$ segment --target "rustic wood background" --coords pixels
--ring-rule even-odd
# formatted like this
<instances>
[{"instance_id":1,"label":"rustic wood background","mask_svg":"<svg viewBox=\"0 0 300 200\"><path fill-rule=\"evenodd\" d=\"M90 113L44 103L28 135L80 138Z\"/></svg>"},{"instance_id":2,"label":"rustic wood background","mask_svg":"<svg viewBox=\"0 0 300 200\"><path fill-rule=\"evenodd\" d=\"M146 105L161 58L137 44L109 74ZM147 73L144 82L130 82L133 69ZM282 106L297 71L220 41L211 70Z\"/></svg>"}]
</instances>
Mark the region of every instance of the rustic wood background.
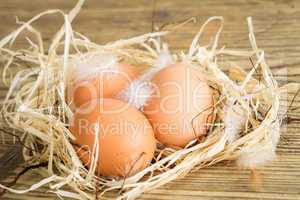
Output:
<instances>
[{"instance_id":1,"label":"rustic wood background","mask_svg":"<svg viewBox=\"0 0 300 200\"><path fill-rule=\"evenodd\" d=\"M156 27L169 22L179 21L193 16L197 18L197 24L191 24L168 38L172 49L180 49L188 47L194 35L202 24L209 16L220 15L225 17L225 28L220 42L227 47L245 49L249 48L246 20L247 16L253 16L258 45L266 51L268 61L279 83L300 82L300 1L296 0L190 0L183 1L179 0L157 0L154 7L152 0L126 0L120 1L100 0L96 1L88 0L74 22L74 29L86 35L98 43L103 43L122 38L130 37L151 31L153 20ZM221 163L213 167L196 171L181 179L168 184L160 188L143 195L140 199L266 199L300 199L300 127L299 122L292 122L282 129L282 138L278 148L278 158L267 166L260 169L261 185L252 181L250 171L237 168L234 163ZM66 11L76 4L75 0L64 1L58 0L0 0L0 34L1 38L16 28L15 15L24 21L29 19L36 14L47 9L59 8ZM62 21L60 16L45 16L35 26L42 30L44 41L48 42ZM23 195L17 195L9 193L0 198L8 200L17 199L59 199L48 192L46 187L36 191ZM23 175L16 186L24 188L39 180L41 177L35 169ZM294 110L288 114L294 118L300 118L300 97L295 97ZM3 153L5 149L12 145L10 139L6 139L5 143L0 145L0 153ZM251 67L248 61L236 60L245 70ZM0 86L0 98L4 96L8 87ZM291 101L292 93L286 101ZM153 16L153 7L155 11Z\"/></svg>"}]
</instances>

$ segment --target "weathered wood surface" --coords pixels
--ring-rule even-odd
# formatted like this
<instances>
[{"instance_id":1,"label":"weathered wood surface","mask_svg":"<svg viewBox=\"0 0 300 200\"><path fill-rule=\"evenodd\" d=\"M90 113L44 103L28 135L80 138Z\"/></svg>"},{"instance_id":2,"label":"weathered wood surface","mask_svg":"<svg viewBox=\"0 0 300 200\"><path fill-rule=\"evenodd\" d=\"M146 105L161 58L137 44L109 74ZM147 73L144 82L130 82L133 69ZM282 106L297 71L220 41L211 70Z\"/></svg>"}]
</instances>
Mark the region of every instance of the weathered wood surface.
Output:
<instances>
[{"instance_id":1,"label":"weathered wood surface","mask_svg":"<svg viewBox=\"0 0 300 200\"><path fill-rule=\"evenodd\" d=\"M258 45L266 51L267 58L277 79L280 83L293 82L300 82L300 1L294 0L230 0L226 1L220 0L195 0L179 1L164 0L156 2L155 9L154 22L158 26L168 22L180 21L193 16L198 19L198 23L185 26L183 30L178 32L167 39L171 44L171 48L179 49L188 47L194 35L202 24L209 16L218 15L225 16L225 28L222 35L221 44L229 48L239 48L244 49L248 48L246 17L253 16ZM239 169L232 163L221 163L213 167L193 172L186 177L168 184L160 188L143 195L140 199L273 199L300 199L300 123L294 122L283 128L281 141L278 147L278 158L274 161L260 170L262 181L261 186L254 188L250 177L250 171ZM96 1L88 0L74 23L74 29L86 35L98 43L103 43L122 38L130 37L151 31L153 6L150 0L136 0L112 1L106 0ZM77 1L69 1L51 0L47 1L33 0L28 1L18 0L0 0L0 34L1 38L17 27L15 23L15 15L22 20L27 20L36 14L47 9L59 8L68 11ZM35 25L42 30L45 42L50 40L52 35L57 29L62 21L60 16L45 16ZM47 192L47 188L44 188L24 195L17 195L8 193L1 199L58 199ZM17 186L22 187L28 186L41 178L37 171L32 170L20 179ZM234 60L247 70L252 66L248 61ZM0 154L10 145L11 140L6 137L7 143L0 145ZM295 109L288 114L293 117L300 118L300 109ZM4 96L7 88L1 84L0 91L0 98ZM294 108L300 108L300 96L295 99ZM289 94L288 102L292 99L293 94ZM205 38L209 39L209 32Z\"/></svg>"}]
</instances>

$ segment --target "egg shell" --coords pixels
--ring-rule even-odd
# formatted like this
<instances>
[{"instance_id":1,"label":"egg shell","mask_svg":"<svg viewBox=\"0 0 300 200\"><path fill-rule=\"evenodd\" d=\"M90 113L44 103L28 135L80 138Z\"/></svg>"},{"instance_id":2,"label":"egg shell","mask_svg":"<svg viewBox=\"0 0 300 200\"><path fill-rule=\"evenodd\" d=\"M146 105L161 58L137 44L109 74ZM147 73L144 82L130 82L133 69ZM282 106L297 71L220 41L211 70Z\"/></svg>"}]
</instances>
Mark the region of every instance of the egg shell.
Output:
<instances>
[{"instance_id":1,"label":"egg shell","mask_svg":"<svg viewBox=\"0 0 300 200\"><path fill-rule=\"evenodd\" d=\"M128 177L140 171L149 165L153 158L156 145L153 130L148 120L140 111L126 103L115 99L106 98L102 99L97 99L90 103L82 105L75 113L72 121L70 130L76 138L75 143L77 147L79 157L88 168L91 164L92 152L95 142L96 136L95 131L97 124L99 128L98 130L99 135L98 140L100 145L99 149L99 157L96 170L97 174L113 177Z\"/></svg>"},{"instance_id":2,"label":"egg shell","mask_svg":"<svg viewBox=\"0 0 300 200\"><path fill-rule=\"evenodd\" d=\"M173 64L163 69L153 76L152 83L154 91L150 98L144 106L143 110L151 123L155 132L155 136L162 144L173 147L183 147L189 143L192 140L206 134L208 126L212 118L211 114L213 107L212 90L209 86L203 74L199 68L183 63Z\"/></svg>"},{"instance_id":3,"label":"egg shell","mask_svg":"<svg viewBox=\"0 0 300 200\"><path fill-rule=\"evenodd\" d=\"M82 79L75 80L74 83L69 86L68 91L68 101L71 105L72 111L79 107L85 103L90 101L94 99L103 98L114 98L123 89L129 86L132 81L138 76L138 71L132 66L127 64L121 63L117 63L110 69L106 69L102 70L97 73L88 76Z\"/></svg>"}]
</instances>

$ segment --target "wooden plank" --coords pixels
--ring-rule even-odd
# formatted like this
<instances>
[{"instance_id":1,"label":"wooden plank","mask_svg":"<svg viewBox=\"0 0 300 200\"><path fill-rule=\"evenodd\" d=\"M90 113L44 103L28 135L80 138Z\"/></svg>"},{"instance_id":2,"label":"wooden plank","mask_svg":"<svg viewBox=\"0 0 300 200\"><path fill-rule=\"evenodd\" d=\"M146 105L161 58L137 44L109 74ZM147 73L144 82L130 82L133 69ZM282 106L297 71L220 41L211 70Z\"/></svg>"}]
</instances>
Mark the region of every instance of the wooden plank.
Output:
<instances>
[{"instance_id":1,"label":"wooden plank","mask_svg":"<svg viewBox=\"0 0 300 200\"><path fill-rule=\"evenodd\" d=\"M198 24L189 24L182 30L166 38L173 50L187 48L202 23L209 17L215 15L224 16L225 26L220 45L224 45L229 48L235 48L248 49L246 17L253 16L254 23L258 45L265 50L268 61L279 83L294 82L300 82L300 1L294 0L265 0L261 1L251 0L216 0L212 1L206 0L190 0L186 1L174 0L156 1L154 21L157 26L170 22L179 21L194 16L198 19ZM266 199L300 199L300 124L296 122L287 126L282 132L282 138L278 147L278 158L274 161L260 170L262 181L261 187L253 187L251 180L250 171L239 169L232 163L220 163L215 166L194 172L182 179L174 181L164 186L143 195L140 199ZM85 6L74 23L74 29L86 35L96 42L103 43L122 38L130 37L151 31L152 17L152 1L136 0L113 1L105 0L100 1L91 0L86 2ZM47 9L61 8L65 11L70 9L77 2L55 0L47 1L33 0L29 1L15 0L1 0L0 5L0 20L6 23L1 23L0 36L1 38L16 28L14 16L18 16L22 20L28 20L34 15ZM34 25L42 31L45 42L51 41L52 34L56 31L62 21L61 17L46 16ZM54 195L47 192L47 188L43 188L25 195L18 195L7 193L2 199L10 200L17 199L57 199ZM37 170L32 170L22 177L18 183L17 187L27 187L41 178ZM234 62L246 69L251 69L250 63L246 60L228 58L224 62L224 70L229 68L228 62ZM203 44L209 40L216 27L210 27L204 38ZM6 144L0 145L0 155L12 142L11 138L6 137ZM4 98L7 87L0 83L0 98ZM289 112L290 116L299 118L299 108ZM296 97L294 108L300 107L300 97ZM24 42L19 42L19 46L24 45ZM288 100L290 101L293 94L290 94ZM12 74L16 71L12 69Z\"/></svg>"}]
</instances>

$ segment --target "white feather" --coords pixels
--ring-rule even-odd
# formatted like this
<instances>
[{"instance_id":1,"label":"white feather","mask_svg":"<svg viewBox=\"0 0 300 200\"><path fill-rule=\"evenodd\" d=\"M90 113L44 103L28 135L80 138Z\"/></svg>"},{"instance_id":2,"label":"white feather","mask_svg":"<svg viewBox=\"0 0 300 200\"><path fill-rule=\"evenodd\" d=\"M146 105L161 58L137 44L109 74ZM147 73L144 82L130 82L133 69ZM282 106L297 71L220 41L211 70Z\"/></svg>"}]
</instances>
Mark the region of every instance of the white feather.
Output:
<instances>
[{"instance_id":1,"label":"white feather","mask_svg":"<svg viewBox=\"0 0 300 200\"><path fill-rule=\"evenodd\" d=\"M123 99L121 100L125 101L134 106L138 109L142 109L146 102L148 100L152 93L152 89L151 85L146 81L136 80L132 82L129 87L124 90L119 94L118 98Z\"/></svg>"},{"instance_id":2,"label":"white feather","mask_svg":"<svg viewBox=\"0 0 300 200\"><path fill-rule=\"evenodd\" d=\"M167 48L164 48L164 49L160 54L157 60L151 68L138 79L132 82L129 87L120 92L118 96L121 100L125 101L136 107L138 109L143 109L143 107L147 101L151 96L153 92L154 88L150 81L155 74L164 68L168 66L173 63L172 57L171 56Z\"/></svg>"},{"instance_id":3,"label":"white feather","mask_svg":"<svg viewBox=\"0 0 300 200\"><path fill-rule=\"evenodd\" d=\"M156 61L153 66L148 69L141 77L140 80L143 81L147 81L151 79L155 74L164 68L170 65L174 62L170 53L167 47L165 47L163 51L162 50L158 57Z\"/></svg>"},{"instance_id":4,"label":"white feather","mask_svg":"<svg viewBox=\"0 0 300 200\"><path fill-rule=\"evenodd\" d=\"M280 125L278 121L276 121L266 131L266 137L261 142L250 147L248 147L241 151L241 153L237 160L237 164L242 167L249 168L262 166L276 158L276 147L279 141L280 135Z\"/></svg>"},{"instance_id":5,"label":"white feather","mask_svg":"<svg viewBox=\"0 0 300 200\"><path fill-rule=\"evenodd\" d=\"M198 50L197 55L198 61L201 65L205 65L210 57L209 58L209 53L205 47L199 47Z\"/></svg>"},{"instance_id":6,"label":"white feather","mask_svg":"<svg viewBox=\"0 0 300 200\"><path fill-rule=\"evenodd\" d=\"M241 156L238 157L237 161L237 165L241 167L248 168L258 167L262 166L268 162L272 161L276 156L275 149L272 145L268 144L263 144L265 145L255 146L251 148L248 148L245 150L241 152Z\"/></svg>"},{"instance_id":7,"label":"white feather","mask_svg":"<svg viewBox=\"0 0 300 200\"><path fill-rule=\"evenodd\" d=\"M155 68L163 68L173 63L173 60L171 54L169 52L168 48L167 48L161 52L157 60L154 65Z\"/></svg>"},{"instance_id":8,"label":"white feather","mask_svg":"<svg viewBox=\"0 0 300 200\"><path fill-rule=\"evenodd\" d=\"M110 54L100 53L102 54L98 54L86 55L80 56L73 59L70 64L70 69L68 73L68 82L77 80L84 79L89 76L94 76L100 73L116 73L118 72L117 63L117 59L114 55Z\"/></svg>"},{"instance_id":9,"label":"white feather","mask_svg":"<svg viewBox=\"0 0 300 200\"><path fill-rule=\"evenodd\" d=\"M231 99L227 101L227 103L224 109L225 115L224 117L225 133L228 137L228 143L233 143L237 138L238 140L239 135L243 130L245 126L245 124L247 120L247 112L243 109L241 105L237 104L234 104L234 100L232 99Z\"/></svg>"}]
</instances>

